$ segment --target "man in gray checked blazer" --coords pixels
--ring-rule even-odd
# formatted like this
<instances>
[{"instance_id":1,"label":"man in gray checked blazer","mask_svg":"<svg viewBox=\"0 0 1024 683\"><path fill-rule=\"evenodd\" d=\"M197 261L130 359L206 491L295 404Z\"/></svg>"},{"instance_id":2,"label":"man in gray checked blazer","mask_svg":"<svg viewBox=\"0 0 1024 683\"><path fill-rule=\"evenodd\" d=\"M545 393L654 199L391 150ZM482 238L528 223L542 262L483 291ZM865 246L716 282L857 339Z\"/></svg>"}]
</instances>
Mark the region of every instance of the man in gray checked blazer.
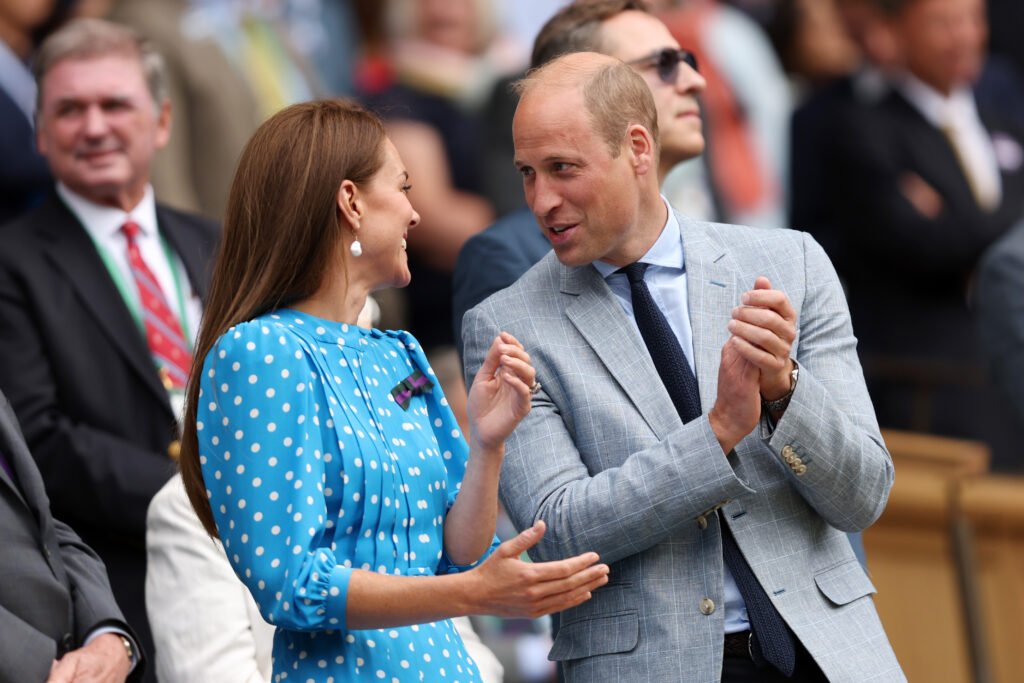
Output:
<instances>
[{"instance_id":1,"label":"man in gray checked blazer","mask_svg":"<svg viewBox=\"0 0 1024 683\"><path fill-rule=\"evenodd\" d=\"M531 354L539 382L532 410L509 440L501 480L501 499L519 529L544 518L549 530L532 555L546 561L593 549L612 566L611 581L583 605L563 613L550 658L561 663L567 681L817 681L848 682L905 680L872 603L873 587L842 533L870 526L884 508L893 479L893 466L879 433L857 358L849 314L833 268L819 246L803 233L701 223L676 215L658 193L657 125L650 91L632 70L608 56L580 52L560 58L525 79L514 125L517 165L523 177L527 201L555 250L512 285L468 312L463 328L467 374L473 375L500 329L513 333ZM684 425L633 320L629 285L617 270L638 260L651 264L645 278L696 374L703 414ZM749 653L748 612L722 556L722 524L730 528L737 545L795 642L797 668L791 680Z\"/></svg>"}]
</instances>

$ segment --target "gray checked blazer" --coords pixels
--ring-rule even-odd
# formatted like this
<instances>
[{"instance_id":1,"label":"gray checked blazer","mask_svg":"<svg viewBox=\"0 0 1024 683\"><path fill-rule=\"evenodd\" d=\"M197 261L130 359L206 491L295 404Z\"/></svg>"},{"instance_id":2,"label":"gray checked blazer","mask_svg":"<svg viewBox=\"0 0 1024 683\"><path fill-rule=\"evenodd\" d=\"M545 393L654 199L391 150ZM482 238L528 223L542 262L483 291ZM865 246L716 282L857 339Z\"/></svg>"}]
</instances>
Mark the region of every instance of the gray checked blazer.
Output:
<instances>
[{"instance_id":1,"label":"gray checked blazer","mask_svg":"<svg viewBox=\"0 0 1024 683\"><path fill-rule=\"evenodd\" d=\"M493 338L503 329L515 335L530 353L543 389L534 397L533 408L508 441L500 488L502 501L518 529L543 518L549 531L531 554L537 560L550 560L594 550L611 566L610 582L584 604L563 613L550 658L562 662L567 682L720 681L724 615L720 523L728 523L744 555L784 619L832 682L905 681L872 602L874 587L858 563L843 532L861 530L875 521L884 508L893 480L893 466L879 432L855 350L856 344L844 296L829 260L814 240L801 232L703 223L680 217L696 369L705 416L683 426L634 325L594 267L565 267L550 253L514 285L492 296L466 314L463 329L467 377L475 375ZM716 399L718 367L731 310L760 274L788 295L800 318L793 353L802 370L791 404L773 432L764 422L726 457L705 415Z\"/></svg>"}]
</instances>

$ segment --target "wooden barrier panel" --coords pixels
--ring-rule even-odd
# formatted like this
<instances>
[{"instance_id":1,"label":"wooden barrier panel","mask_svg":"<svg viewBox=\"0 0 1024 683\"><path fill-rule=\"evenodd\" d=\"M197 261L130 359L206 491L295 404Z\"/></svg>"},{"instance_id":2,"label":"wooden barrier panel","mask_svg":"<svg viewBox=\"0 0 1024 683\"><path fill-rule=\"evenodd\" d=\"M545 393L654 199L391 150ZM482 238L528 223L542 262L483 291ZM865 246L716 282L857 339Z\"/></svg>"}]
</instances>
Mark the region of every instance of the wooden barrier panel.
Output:
<instances>
[{"instance_id":1,"label":"wooden barrier panel","mask_svg":"<svg viewBox=\"0 0 1024 683\"><path fill-rule=\"evenodd\" d=\"M988 669L994 683L1018 683L1024 680L1024 477L992 475L964 480L960 486L959 507L971 530L973 550L973 563L988 658Z\"/></svg>"},{"instance_id":2,"label":"wooden barrier panel","mask_svg":"<svg viewBox=\"0 0 1024 683\"><path fill-rule=\"evenodd\" d=\"M989 454L987 447L982 443L883 429L883 436L895 463L895 482L887 508L877 523L863 534L871 578L878 589L876 605L898 658L911 682L972 683L973 673L969 620L962 597L961 576L958 566L958 547L953 533L956 487L963 478L987 471Z\"/></svg>"}]
</instances>

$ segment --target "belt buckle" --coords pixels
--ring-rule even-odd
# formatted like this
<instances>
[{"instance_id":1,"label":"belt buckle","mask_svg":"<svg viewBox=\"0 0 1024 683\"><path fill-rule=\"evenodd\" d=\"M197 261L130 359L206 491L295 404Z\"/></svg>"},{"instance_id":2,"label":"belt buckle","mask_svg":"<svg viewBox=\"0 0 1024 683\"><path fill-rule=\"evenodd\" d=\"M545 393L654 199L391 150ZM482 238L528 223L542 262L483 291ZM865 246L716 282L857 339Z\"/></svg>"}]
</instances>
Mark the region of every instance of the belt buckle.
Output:
<instances>
[{"instance_id":1,"label":"belt buckle","mask_svg":"<svg viewBox=\"0 0 1024 683\"><path fill-rule=\"evenodd\" d=\"M753 638L753 631L751 630L748 635L748 640L747 645L748 649L748 653L752 661L756 661L753 654L753 644L752 646Z\"/></svg>"}]
</instances>

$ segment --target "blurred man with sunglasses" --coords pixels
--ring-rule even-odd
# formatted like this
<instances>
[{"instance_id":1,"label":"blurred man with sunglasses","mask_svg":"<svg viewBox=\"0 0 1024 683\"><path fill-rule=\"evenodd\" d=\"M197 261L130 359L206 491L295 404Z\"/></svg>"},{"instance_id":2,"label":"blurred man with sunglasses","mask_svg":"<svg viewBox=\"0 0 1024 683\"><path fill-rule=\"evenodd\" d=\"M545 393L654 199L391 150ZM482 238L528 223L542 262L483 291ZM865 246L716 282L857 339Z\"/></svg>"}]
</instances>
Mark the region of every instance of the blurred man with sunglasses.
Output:
<instances>
[{"instance_id":1,"label":"blurred man with sunglasses","mask_svg":"<svg viewBox=\"0 0 1024 683\"><path fill-rule=\"evenodd\" d=\"M624 61L642 76L650 88L656 105L661 141L661 157L658 170L659 183L663 181L670 170L679 163L700 155L704 149L703 129L698 98L706 86L693 53L681 47L662 22L650 13L646 5L640 0L578 0L563 8L548 21L535 39L530 68L539 68L562 54L584 51L600 52ZM508 215L466 242L460 254L453 277L455 338L462 353L461 328L465 312L495 292L510 285L550 250L550 245L538 229L531 213L524 209Z\"/></svg>"}]
</instances>

